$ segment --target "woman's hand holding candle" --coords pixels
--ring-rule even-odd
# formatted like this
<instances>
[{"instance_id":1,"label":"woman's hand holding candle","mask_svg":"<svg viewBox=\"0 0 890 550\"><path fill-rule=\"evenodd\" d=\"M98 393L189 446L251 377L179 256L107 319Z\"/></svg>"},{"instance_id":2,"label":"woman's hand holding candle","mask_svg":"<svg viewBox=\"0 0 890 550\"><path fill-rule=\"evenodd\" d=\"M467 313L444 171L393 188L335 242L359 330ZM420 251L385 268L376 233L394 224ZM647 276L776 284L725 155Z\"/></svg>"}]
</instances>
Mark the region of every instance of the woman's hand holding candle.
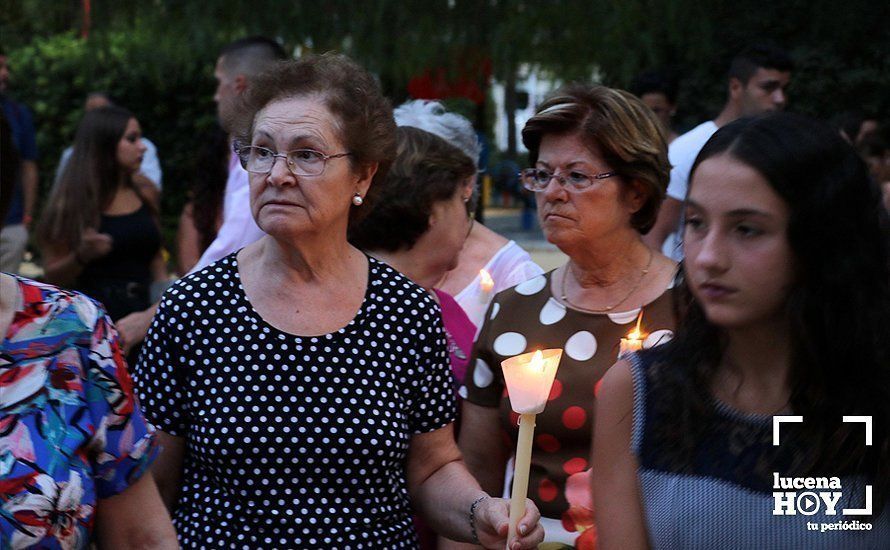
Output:
<instances>
[{"instance_id":1,"label":"woman's hand holding candle","mask_svg":"<svg viewBox=\"0 0 890 550\"><path fill-rule=\"evenodd\" d=\"M534 549L544 539L544 531L539 522L540 514L536 506L530 499L526 499L525 506L525 513L519 521L517 535L508 541L509 517L509 511L510 501L499 498L486 498L476 507L474 516L477 536L480 544L485 548L517 550L522 549Z\"/></svg>"}]
</instances>

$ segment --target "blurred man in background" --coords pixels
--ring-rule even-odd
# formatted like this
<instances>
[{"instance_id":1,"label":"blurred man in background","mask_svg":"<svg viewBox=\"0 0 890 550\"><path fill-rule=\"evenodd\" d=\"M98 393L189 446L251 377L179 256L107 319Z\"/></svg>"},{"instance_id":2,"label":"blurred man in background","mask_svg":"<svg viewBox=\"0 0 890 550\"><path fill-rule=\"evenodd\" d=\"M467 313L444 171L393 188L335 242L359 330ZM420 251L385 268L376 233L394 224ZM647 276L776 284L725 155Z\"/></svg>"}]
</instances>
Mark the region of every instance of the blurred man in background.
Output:
<instances>
[{"instance_id":1,"label":"blurred man in background","mask_svg":"<svg viewBox=\"0 0 890 550\"><path fill-rule=\"evenodd\" d=\"M686 194L690 169L701 148L719 128L741 117L752 116L784 109L787 102L786 89L790 82L793 63L787 52L771 45L762 44L750 47L738 54L731 62L728 77L727 100L718 117L703 123L674 140L669 146L669 158L672 168L666 199L662 204L655 226L644 238L645 243L678 261L682 259L679 237L677 232L681 214L681 206Z\"/></svg>"},{"instance_id":2,"label":"blurred man in background","mask_svg":"<svg viewBox=\"0 0 890 550\"><path fill-rule=\"evenodd\" d=\"M20 168L14 182L9 210L4 220L3 228L0 232L0 271L18 273L27 245L38 188L38 177L36 135L30 110L24 105L15 101L8 96L10 69L5 51L0 50L0 103L5 118L11 131L12 139L21 160Z\"/></svg>"}]
</instances>

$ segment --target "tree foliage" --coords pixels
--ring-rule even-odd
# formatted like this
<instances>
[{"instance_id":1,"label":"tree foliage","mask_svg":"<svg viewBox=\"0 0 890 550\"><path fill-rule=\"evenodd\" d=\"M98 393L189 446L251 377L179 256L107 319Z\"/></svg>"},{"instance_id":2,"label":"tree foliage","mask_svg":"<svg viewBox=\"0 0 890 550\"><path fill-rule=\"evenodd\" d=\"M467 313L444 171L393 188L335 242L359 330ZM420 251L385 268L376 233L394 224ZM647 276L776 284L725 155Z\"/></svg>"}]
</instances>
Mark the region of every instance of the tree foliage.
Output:
<instances>
[{"instance_id":1,"label":"tree foliage","mask_svg":"<svg viewBox=\"0 0 890 550\"><path fill-rule=\"evenodd\" d=\"M608 84L627 87L635 73L646 67L664 67L680 77L680 117L686 126L716 114L725 99L727 70L731 57L750 43L769 41L786 48L792 53L797 66L790 90L790 108L815 116L828 118L841 111L855 108L884 118L890 110L890 71L890 33L886 32L886 21L890 20L890 4L865 0L849 0L841 4L828 0L784 0L770 4L751 0L690 0L656 1L637 0L619 3L598 4L597 61Z\"/></svg>"},{"instance_id":2,"label":"tree foliage","mask_svg":"<svg viewBox=\"0 0 890 550\"><path fill-rule=\"evenodd\" d=\"M848 0L841 5L829 0L784 0L770 4L748 0L635 0L596 2L579 0L327 0L323 2L257 0L252 2L151 0L120 2L109 0L6 0L0 16L0 35L13 67L13 94L33 107L38 121L44 187L48 186L60 151L71 141L86 92L103 89L137 114L147 135L158 145L165 173L165 211L172 221L184 199L184 191L196 169L193 153L214 119L212 67L219 48L231 40L254 33L275 37L293 52L340 50L354 57L379 76L386 92L396 101L404 100L408 81L426 69L443 67L454 76L485 61L496 79L506 82L522 63L564 80L588 80L597 75L605 84L626 87L637 71L658 66L672 70L681 78L679 120L687 127L717 113L725 98L725 73L730 57L749 42L768 39L791 50L798 63L791 90L791 107L823 118L845 109L855 108L885 116L890 109L890 35L884 28L890 17L890 3ZM87 27L84 5L90 5Z\"/></svg>"}]
</instances>

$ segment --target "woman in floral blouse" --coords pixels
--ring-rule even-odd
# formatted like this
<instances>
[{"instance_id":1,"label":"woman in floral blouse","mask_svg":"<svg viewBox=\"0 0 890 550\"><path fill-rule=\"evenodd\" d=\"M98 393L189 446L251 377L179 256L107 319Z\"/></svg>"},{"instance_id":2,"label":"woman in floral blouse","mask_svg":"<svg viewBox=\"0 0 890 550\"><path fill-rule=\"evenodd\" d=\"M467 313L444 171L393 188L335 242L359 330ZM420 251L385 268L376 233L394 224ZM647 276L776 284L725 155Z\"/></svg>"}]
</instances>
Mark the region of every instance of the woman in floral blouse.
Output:
<instances>
[{"instance_id":1,"label":"woman in floral blouse","mask_svg":"<svg viewBox=\"0 0 890 550\"><path fill-rule=\"evenodd\" d=\"M106 548L177 548L175 533L148 468L156 453L153 434L141 414L114 327L99 304L82 295L0 272L0 435L0 548L86 548L93 541Z\"/></svg>"},{"instance_id":2,"label":"woman in floral blouse","mask_svg":"<svg viewBox=\"0 0 890 550\"><path fill-rule=\"evenodd\" d=\"M104 548L176 548L176 535L147 467L155 455L154 438L142 416L118 342L117 334L101 306L84 296L0 272L0 548L85 548L94 541ZM5 216L19 163L9 127L0 113L0 149L4 152L0 175L0 227Z\"/></svg>"}]
</instances>

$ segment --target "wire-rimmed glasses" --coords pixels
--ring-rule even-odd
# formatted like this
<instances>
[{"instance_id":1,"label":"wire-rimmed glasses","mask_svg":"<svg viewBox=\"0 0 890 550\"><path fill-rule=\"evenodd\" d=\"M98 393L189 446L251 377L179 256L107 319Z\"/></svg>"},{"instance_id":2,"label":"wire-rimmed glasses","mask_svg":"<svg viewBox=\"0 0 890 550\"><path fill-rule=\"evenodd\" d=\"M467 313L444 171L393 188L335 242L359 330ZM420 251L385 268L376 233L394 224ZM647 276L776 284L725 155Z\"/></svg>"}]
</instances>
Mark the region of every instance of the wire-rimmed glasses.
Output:
<instances>
[{"instance_id":1,"label":"wire-rimmed glasses","mask_svg":"<svg viewBox=\"0 0 890 550\"><path fill-rule=\"evenodd\" d=\"M559 174L542 169L536 168L531 168L523 170L519 174L524 188L534 192L542 192L549 184L552 179L556 178L560 185L576 190L583 190L593 185L594 181L608 178L616 176L617 172L606 172L590 175L580 171L572 170L564 174Z\"/></svg>"},{"instance_id":2,"label":"wire-rimmed glasses","mask_svg":"<svg viewBox=\"0 0 890 550\"><path fill-rule=\"evenodd\" d=\"M272 169L277 158L283 158L289 170L296 176L318 176L323 174L327 160L347 156L349 152L328 155L312 149L298 149L282 153L277 153L265 147L253 146L241 146L236 149L242 167L248 172L260 174L269 174Z\"/></svg>"}]
</instances>

